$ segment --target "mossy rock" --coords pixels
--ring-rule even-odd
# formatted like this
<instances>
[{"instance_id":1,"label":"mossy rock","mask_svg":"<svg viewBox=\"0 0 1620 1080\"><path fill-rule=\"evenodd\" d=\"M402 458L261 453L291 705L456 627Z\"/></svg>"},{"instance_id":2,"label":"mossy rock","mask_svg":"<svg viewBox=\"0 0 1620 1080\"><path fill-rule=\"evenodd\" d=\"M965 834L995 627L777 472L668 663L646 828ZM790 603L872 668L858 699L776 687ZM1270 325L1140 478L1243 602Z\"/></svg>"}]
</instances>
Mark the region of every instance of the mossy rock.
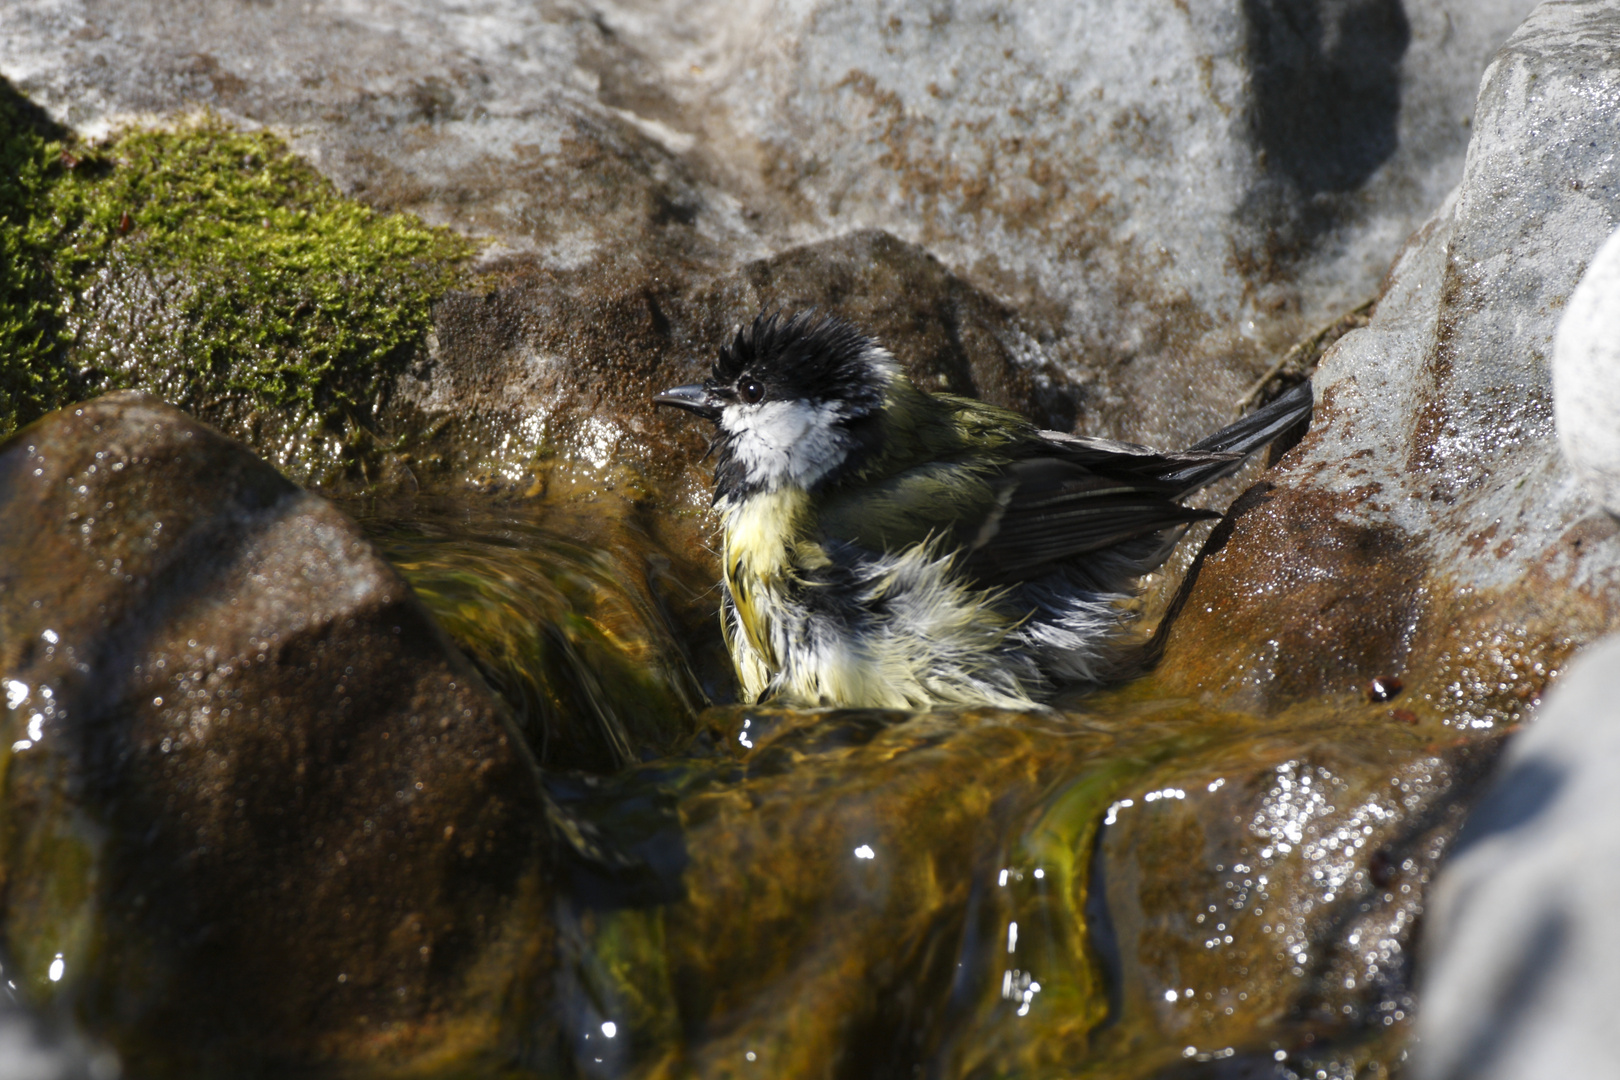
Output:
<instances>
[{"instance_id":1,"label":"mossy rock","mask_svg":"<svg viewBox=\"0 0 1620 1080\"><path fill-rule=\"evenodd\" d=\"M389 380L409 363L432 327L432 304L460 279L474 242L405 214L384 214L345 197L269 130L239 131L206 112L161 129L128 131L91 144L56 126L9 87L0 86L0 436L63 404L112 389L144 389L253 442L302 480L334 476L375 442L374 419Z\"/></svg>"}]
</instances>

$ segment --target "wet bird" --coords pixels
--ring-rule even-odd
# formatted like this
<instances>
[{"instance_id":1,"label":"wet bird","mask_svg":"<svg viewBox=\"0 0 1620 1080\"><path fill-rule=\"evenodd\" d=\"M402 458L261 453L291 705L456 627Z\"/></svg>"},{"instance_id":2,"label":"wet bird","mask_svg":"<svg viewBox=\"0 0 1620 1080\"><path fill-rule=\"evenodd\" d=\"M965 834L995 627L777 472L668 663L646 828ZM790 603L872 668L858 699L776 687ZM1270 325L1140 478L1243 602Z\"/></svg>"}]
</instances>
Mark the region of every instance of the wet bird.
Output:
<instances>
[{"instance_id":1,"label":"wet bird","mask_svg":"<svg viewBox=\"0 0 1620 1080\"><path fill-rule=\"evenodd\" d=\"M1068 685L1105 682L1128 666L1130 606L1141 577L1163 562L1189 523L1221 515L1181 505L1178 500L1236 469L1247 455L1310 416L1311 392L1308 383L1180 453L1160 453L1132 444L1042 430L1015 412L965 397L923 392L903 374L889 352L853 325L835 317L762 315L721 348L708 380L659 393L654 400L714 422L715 504L723 524L722 630L746 698L798 706L928 708L941 705L1028 708Z\"/></svg>"}]
</instances>

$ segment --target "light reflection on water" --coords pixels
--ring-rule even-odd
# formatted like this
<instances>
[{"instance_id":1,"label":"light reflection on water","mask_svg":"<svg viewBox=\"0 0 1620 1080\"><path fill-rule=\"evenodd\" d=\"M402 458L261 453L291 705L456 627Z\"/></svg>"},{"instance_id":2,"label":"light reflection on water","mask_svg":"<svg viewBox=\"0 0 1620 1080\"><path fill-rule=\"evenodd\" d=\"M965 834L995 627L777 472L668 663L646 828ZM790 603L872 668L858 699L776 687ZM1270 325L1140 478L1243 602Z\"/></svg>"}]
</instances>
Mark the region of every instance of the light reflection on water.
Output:
<instances>
[{"instance_id":1,"label":"light reflection on water","mask_svg":"<svg viewBox=\"0 0 1620 1080\"><path fill-rule=\"evenodd\" d=\"M729 670L716 674L712 649L690 627L701 607L669 569L673 562L651 539L627 524L522 502L505 507L423 499L400 505L348 507L490 684L513 706L519 728L542 764L609 772L669 751L694 730L696 716L715 692L725 692Z\"/></svg>"},{"instance_id":2,"label":"light reflection on water","mask_svg":"<svg viewBox=\"0 0 1620 1080\"><path fill-rule=\"evenodd\" d=\"M1383 788L1309 758L1277 755L1249 770L1213 753L1259 737L1334 745L1344 730L1332 710L1296 723L1226 715L1128 688L1081 700L1082 713L1003 717L703 708L730 674L712 618L712 584L687 576L682 597L657 567L670 553L622 522L589 525L530 505L472 514L464 507L421 503L360 513L364 526L514 711L537 756L552 769L616 774L613 789L547 779L554 797L592 825L602 845L636 851L658 879L639 900L617 900L568 934L594 966L575 1030L583 1072L608 1075L649 1044L651 1030L679 1039L671 967L679 957L685 979L769 1002L791 990L765 973L823 963L870 980L907 949L908 918L938 920L955 968L948 1034L932 1033L942 1059L1014 1071L1081 1053L1124 1054L1121 1076L1151 1075L1170 1056L1204 1062L1283 1051L1263 1035L1324 980L1371 995L1394 976L1416 907L1393 901L1383 923L1361 919L1341 938L1323 937L1331 909L1364 884L1367 853L1402 816L1434 796L1439 768L1404 772ZM1110 879L1130 867L1092 854L1097 829L1132 828L1157 839L1164 814L1192 820L1226 813L1242 850L1211 847L1185 867L1150 860L1139 886L1146 900L1186 914L1181 976L1143 987L1164 1016L1137 1011L1108 981L1142 977L1144 942L1106 943ZM774 1068L779 1034L751 1009L711 1021L742 1024L727 1053ZM917 816L983 797L1025 809L947 836ZM1407 1000L1395 991L1362 1008L1380 1031L1404 1019ZM828 1008L808 995L834 993L823 987L794 990L792 1009ZM690 851L673 872L657 870L660 846ZM754 940L754 923L803 927ZM964 754L975 763L958 781L943 780ZM638 800L660 801L657 814L624 810ZM1292 1050L1305 1027L1277 1028ZM937 767L941 789L922 798ZM1246 982L1236 964L1258 965ZM848 869L826 874L826 858Z\"/></svg>"}]
</instances>

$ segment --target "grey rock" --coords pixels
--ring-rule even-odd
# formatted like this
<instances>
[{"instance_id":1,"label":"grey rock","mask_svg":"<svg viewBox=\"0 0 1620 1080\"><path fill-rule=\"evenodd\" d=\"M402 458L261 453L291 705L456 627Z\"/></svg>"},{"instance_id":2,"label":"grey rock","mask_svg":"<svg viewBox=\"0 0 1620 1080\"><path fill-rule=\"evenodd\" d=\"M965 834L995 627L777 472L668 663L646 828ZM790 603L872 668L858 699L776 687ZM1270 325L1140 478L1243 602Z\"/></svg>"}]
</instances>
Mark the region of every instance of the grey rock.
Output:
<instances>
[{"instance_id":1,"label":"grey rock","mask_svg":"<svg viewBox=\"0 0 1620 1080\"><path fill-rule=\"evenodd\" d=\"M1559 316L1599 244L1620 222L1620 165L1606 146L1619 130L1611 103L1620 92L1620 11L1599 0L1544 5L1505 44L1485 73L1464 178L1454 198L1397 261L1375 324L1346 338L1324 364L1320 384L1334 421L1320 425L1323 441L1314 450L1321 487L1344 493L1365 480L1357 452L1373 448L1376 460L1404 464L1376 501L1389 521L1410 534L1427 536L1435 564L1481 588L1515 581L1593 507L1558 461L1552 426L1550 359ZM1499 534L1515 541L1504 558L1471 558L1476 531L1499 522Z\"/></svg>"},{"instance_id":2,"label":"grey rock","mask_svg":"<svg viewBox=\"0 0 1620 1080\"><path fill-rule=\"evenodd\" d=\"M0 1075L9 1080L117 1080L123 1072L117 1055L108 1049L93 1047L82 1034L71 1029L49 1028L28 1010L17 1003L7 991L0 989Z\"/></svg>"},{"instance_id":3,"label":"grey rock","mask_svg":"<svg viewBox=\"0 0 1620 1080\"><path fill-rule=\"evenodd\" d=\"M560 269L589 261L606 239L633 234L641 247L657 246L662 224L675 233L677 250L695 257L705 237L732 253L747 234L733 205L700 185L671 150L601 98L602 72L631 63L585 4L486 0L468 5L421 5L402 2L313 4L283 0L262 4L191 0L161 7L96 0L7 5L0 19L6 41L0 73L71 126L91 134L206 107L247 123L277 125L316 164L347 188L540 254L545 265Z\"/></svg>"},{"instance_id":4,"label":"grey rock","mask_svg":"<svg viewBox=\"0 0 1620 1080\"><path fill-rule=\"evenodd\" d=\"M1243 2L1191 5L1159 0L1139 4L822 3L759 3L740 19L725 2L683 6L691 21L671 35L664 17L622 3L626 39L656 56L718 157L754 202L782 201L818 227L876 226L927 246L983 286L1051 322L1052 347L1086 389L1087 420L1163 445L1201 435L1226 416L1268 354L1369 296L1401 241L1429 215L1460 174L1479 71L1531 7L1529 3Z\"/></svg>"},{"instance_id":5,"label":"grey rock","mask_svg":"<svg viewBox=\"0 0 1620 1080\"><path fill-rule=\"evenodd\" d=\"M1561 448L1568 462L1593 497L1611 513L1620 515L1620 232L1614 233L1600 249L1576 289L1559 324L1554 353L1553 372L1554 407Z\"/></svg>"},{"instance_id":6,"label":"grey rock","mask_svg":"<svg viewBox=\"0 0 1620 1080\"><path fill-rule=\"evenodd\" d=\"M237 121L276 126L346 191L493 239L488 265L518 282L523 320L493 323L480 348L431 352L401 397L423 411L396 418L403 430L447 418L465 429L453 454L475 475L526 477L536 443L587 470L605 447L680 439L669 427L583 396L559 405L548 370L613 370L628 342L645 368L689 367L756 298L726 285L740 266L876 228L936 254L949 272L1000 312L997 351L1015 345L1027 378L1053 372L1084 430L1171 445L1219 427L1276 351L1370 295L1402 239L1431 212L1460 172L1479 70L1531 5L1527 2L1229 0L1217 6L936 3L674 4L479 1L465 5L191 1L157 7L106 0L23 0L0 9L0 72L58 117L89 133L206 105ZM503 389L451 410L436 386L479 379ZM934 299L899 296L912 324L931 320ZM623 308L609 332L581 298Z\"/></svg>"},{"instance_id":7,"label":"grey rock","mask_svg":"<svg viewBox=\"0 0 1620 1080\"><path fill-rule=\"evenodd\" d=\"M1425 942L1425 974L1414 1071L1421 1080L1530 1080L1609 1075L1613 1069L1613 1003L1620 991L1620 932L1612 915L1620 878L1620 786L1615 783L1613 762L1620 759L1620 715L1614 674L1620 665L1620 640L1610 639L1577 659L1530 727L1509 746L1491 789L1472 814L1434 890Z\"/></svg>"},{"instance_id":8,"label":"grey rock","mask_svg":"<svg viewBox=\"0 0 1620 1080\"><path fill-rule=\"evenodd\" d=\"M1542 5L1505 44L1483 78L1464 180L1436 217L1415 235L1391 270L1371 324L1346 335L1325 355L1315 379L1320 401L1310 434L1236 517L1230 542L1207 560L1166 653L1175 683L1228 693L1245 707L1272 708L1323 692L1356 693L1370 678L1403 672L1408 690L1401 706L1439 724L1473 731L1516 719L1578 648L1620 628L1620 535L1563 460L1554 433L1550 363L1557 324L1595 250L1620 221L1620 164L1614 156L1620 95L1620 9L1589 0ZM1231 650L1232 634L1253 644Z\"/></svg>"}]
</instances>

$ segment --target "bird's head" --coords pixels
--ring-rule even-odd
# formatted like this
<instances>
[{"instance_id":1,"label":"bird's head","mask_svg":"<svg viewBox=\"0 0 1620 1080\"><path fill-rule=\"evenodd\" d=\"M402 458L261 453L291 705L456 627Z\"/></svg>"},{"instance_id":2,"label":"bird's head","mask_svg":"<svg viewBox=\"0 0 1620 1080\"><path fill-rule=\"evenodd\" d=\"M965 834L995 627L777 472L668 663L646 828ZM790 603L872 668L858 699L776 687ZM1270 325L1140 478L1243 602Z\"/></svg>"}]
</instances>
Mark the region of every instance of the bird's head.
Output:
<instances>
[{"instance_id":1,"label":"bird's head","mask_svg":"<svg viewBox=\"0 0 1620 1080\"><path fill-rule=\"evenodd\" d=\"M656 396L654 402L687 410L716 423L716 498L738 498L791 486L810 489L845 469L878 434L878 422L892 385L905 380L889 353L852 325L835 317L801 313L793 316L761 315L722 346L710 377L702 383L677 387Z\"/></svg>"}]
</instances>

